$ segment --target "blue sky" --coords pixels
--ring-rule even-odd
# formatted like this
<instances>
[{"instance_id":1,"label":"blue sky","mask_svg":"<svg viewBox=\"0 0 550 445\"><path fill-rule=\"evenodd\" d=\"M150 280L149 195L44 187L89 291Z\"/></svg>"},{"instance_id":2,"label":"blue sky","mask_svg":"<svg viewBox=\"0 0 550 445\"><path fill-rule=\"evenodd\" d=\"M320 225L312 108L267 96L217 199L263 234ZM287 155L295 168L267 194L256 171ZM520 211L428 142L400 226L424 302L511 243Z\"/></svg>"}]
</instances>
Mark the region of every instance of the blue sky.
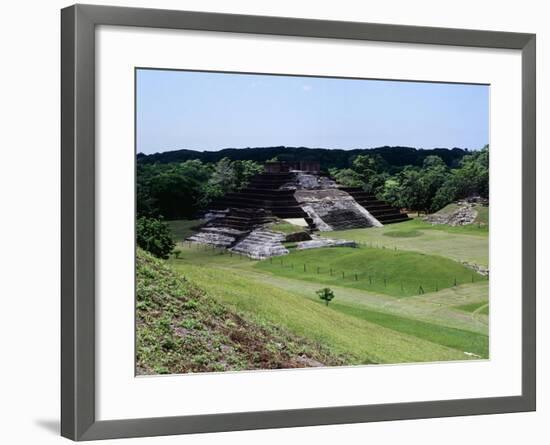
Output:
<instances>
[{"instance_id":1,"label":"blue sky","mask_svg":"<svg viewBox=\"0 0 550 445\"><path fill-rule=\"evenodd\" d=\"M452 147L479 149L489 142L489 86L478 85L343 79L307 77L235 74L159 70L137 70L137 151L146 154L180 149L207 150L262 146L300 146L347 149L399 145L421 148Z\"/></svg>"}]
</instances>

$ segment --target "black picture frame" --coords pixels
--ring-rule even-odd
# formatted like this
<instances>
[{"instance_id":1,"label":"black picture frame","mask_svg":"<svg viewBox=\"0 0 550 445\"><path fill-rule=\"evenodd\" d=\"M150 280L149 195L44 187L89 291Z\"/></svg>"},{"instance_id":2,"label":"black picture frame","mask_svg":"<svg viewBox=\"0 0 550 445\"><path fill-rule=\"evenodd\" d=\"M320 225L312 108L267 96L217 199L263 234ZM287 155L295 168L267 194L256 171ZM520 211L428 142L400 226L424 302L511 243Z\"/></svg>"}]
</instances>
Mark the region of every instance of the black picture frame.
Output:
<instances>
[{"instance_id":1,"label":"black picture frame","mask_svg":"<svg viewBox=\"0 0 550 445\"><path fill-rule=\"evenodd\" d=\"M535 176L536 122L535 34L500 32L257 16L84 5L75 5L61 10L61 334L61 435L74 440L85 440L208 432L351 423L390 420L532 411L536 408L536 248L535 221L536 211ZM522 67L522 394L517 396L337 407L98 421L95 416L95 225L95 168L94 124L95 106L95 28L99 25L112 25L309 37L475 47L516 49L521 51Z\"/></svg>"}]
</instances>

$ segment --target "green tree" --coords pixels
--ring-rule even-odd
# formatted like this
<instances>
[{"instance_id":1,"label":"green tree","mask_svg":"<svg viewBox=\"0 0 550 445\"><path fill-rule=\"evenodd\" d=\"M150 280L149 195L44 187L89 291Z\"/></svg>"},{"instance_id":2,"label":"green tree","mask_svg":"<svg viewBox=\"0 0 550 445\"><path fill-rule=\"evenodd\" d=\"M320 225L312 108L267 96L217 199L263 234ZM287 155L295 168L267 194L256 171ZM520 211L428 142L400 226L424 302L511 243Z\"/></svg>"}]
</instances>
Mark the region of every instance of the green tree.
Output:
<instances>
[{"instance_id":1,"label":"green tree","mask_svg":"<svg viewBox=\"0 0 550 445\"><path fill-rule=\"evenodd\" d=\"M418 167L407 166L397 175L398 187L398 199L399 207L404 207L409 209L418 210L425 209L426 205L426 194L425 185L422 179L422 173Z\"/></svg>"},{"instance_id":2,"label":"green tree","mask_svg":"<svg viewBox=\"0 0 550 445\"><path fill-rule=\"evenodd\" d=\"M337 183L346 187L363 187L364 184L360 176L351 168L341 169L332 168L328 171L330 175Z\"/></svg>"},{"instance_id":3,"label":"green tree","mask_svg":"<svg viewBox=\"0 0 550 445\"><path fill-rule=\"evenodd\" d=\"M426 212L440 210L434 204L434 199L436 195L445 182L448 176L448 169L446 165L439 156L427 156L423 162L422 177L421 179L423 183L423 202L424 206L423 210Z\"/></svg>"},{"instance_id":4,"label":"green tree","mask_svg":"<svg viewBox=\"0 0 550 445\"><path fill-rule=\"evenodd\" d=\"M162 221L158 219L145 217L142 217L137 219L136 228L136 241L138 246L159 258L167 259L175 246L169 227Z\"/></svg>"},{"instance_id":5,"label":"green tree","mask_svg":"<svg viewBox=\"0 0 550 445\"><path fill-rule=\"evenodd\" d=\"M222 158L215 164L214 169L208 183L208 194L212 197L218 197L223 196L226 192L231 192L237 189L237 174L233 165L233 164L229 158Z\"/></svg>"},{"instance_id":6,"label":"green tree","mask_svg":"<svg viewBox=\"0 0 550 445\"><path fill-rule=\"evenodd\" d=\"M190 160L182 163L162 164L138 164L137 173L137 216L156 217L162 216L169 219L193 216L209 199L205 185L212 174L212 168L198 160Z\"/></svg>"},{"instance_id":7,"label":"green tree","mask_svg":"<svg viewBox=\"0 0 550 445\"><path fill-rule=\"evenodd\" d=\"M333 291L329 288L324 288L317 291L316 292L320 299L324 301L327 306L332 299L334 299L335 295Z\"/></svg>"},{"instance_id":8,"label":"green tree","mask_svg":"<svg viewBox=\"0 0 550 445\"><path fill-rule=\"evenodd\" d=\"M489 147L487 144L483 149L470 155L464 157L461 161L458 168L451 170L444 182L439 188L434 197L432 205L432 209L435 211L456 200L466 198L473 195L479 195L486 198L489 198Z\"/></svg>"},{"instance_id":9,"label":"green tree","mask_svg":"<svg viewBox=\"0 0 550 445\"><path fill-rule=\"evenodd\" d=\"M248 185L250 181L254 176L263 172L263 165L254 161L246 160L238 160L233 162L233 166L235 174L235 181L236 189L239 190L244 188Z\"/></svg>"}]
</instances>

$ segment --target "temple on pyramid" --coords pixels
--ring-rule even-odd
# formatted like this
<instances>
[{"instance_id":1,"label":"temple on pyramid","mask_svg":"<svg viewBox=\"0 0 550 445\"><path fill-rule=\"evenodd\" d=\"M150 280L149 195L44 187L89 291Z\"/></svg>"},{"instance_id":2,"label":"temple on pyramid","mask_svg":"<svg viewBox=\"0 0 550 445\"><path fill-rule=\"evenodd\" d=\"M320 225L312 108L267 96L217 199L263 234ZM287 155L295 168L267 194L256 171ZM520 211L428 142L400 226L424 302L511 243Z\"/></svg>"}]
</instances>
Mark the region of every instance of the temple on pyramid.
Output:
<instances>
[{"instance_id":1,"label":"temple on pyramid","mask_svg":"<svg viewBox=\"0 0 550 445\"><path fill-rule=\"evenodd\" d=\"M329 177L321 174L319 161L286 162L282 161L270 161L265 163L264 172L255 176L245 189L227 194L211 203L209 210L205 215L207 221L200 231L188 238L190 241L222 247L256 258L262 258L289 253L282 243L284 236L269 229L270 224L279 220L284 220L292 224L306 227L310 233L373 227L380 227L384 225L409 220L408 215L360 188L342 187ZM316 237L321 245L323 244L320 238Z\"/></svg>"}]
</instances>

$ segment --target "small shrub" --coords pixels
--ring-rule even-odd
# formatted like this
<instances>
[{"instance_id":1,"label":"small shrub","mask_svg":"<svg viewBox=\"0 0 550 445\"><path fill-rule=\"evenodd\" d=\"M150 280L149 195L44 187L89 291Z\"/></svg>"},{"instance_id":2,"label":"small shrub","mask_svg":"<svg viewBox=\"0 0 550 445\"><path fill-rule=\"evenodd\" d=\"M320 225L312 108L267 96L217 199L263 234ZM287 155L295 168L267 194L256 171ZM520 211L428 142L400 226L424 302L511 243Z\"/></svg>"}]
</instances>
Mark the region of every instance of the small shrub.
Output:
<instances>
[{"instance_id":1,"label":"small shrub","mask_svg":"<svg viewBox=\"0 0 550 445\"><path fill-rule=\"evenodd\" d=\"M322 289L321 289L316 292L320 299L326 302L327 307L329 303L335 296L334 292L329 288L324 288Z\"/></svg>"}]
</instances>

